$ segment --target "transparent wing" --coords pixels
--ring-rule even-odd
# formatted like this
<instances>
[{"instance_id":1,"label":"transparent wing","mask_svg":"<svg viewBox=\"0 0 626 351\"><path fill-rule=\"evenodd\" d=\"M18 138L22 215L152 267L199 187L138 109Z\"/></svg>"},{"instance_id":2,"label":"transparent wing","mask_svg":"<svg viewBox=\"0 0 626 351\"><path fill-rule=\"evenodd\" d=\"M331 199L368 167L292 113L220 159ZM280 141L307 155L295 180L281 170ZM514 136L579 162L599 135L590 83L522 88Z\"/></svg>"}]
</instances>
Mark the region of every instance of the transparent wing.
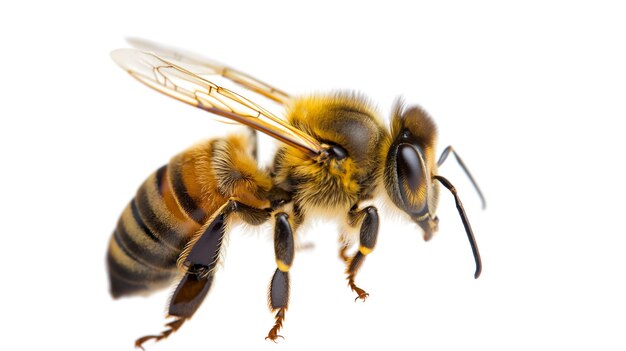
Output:
<instances>
[{"instance_id":1,"label":"transparent wing","mask_svg":"<svg viewBox=\"0 0 626 351\"><path fill-rule=\"evenodd\" d=\"M322 151L322 147L319 142L307 134L289 125L283 120L260 106L233 91L217 85L203 77L208 68L190 63L175 64L173 59L169 60L160 57L155 54L134 49L118 49L111 53L113 60L133 77L150 87L162 93L191 105L251 127L314 156L318 156Z\"/></svg>"},{"instance_id":2,"label":"transparent wing","mask_svg":"<svg viewBox=\"0 0 626 351\"><path fill-rule=\"evenodd\" d=\"M239 85L253 91L282 104L287 103L291 98L289 94L247 74L207 58L195 53L145 40L136 38L128 38L127 41L134 47L143 51L150 52L164 59L182 63L194 65L205 74L218 75L230 80Z\"/></svg>"}]
</instances>

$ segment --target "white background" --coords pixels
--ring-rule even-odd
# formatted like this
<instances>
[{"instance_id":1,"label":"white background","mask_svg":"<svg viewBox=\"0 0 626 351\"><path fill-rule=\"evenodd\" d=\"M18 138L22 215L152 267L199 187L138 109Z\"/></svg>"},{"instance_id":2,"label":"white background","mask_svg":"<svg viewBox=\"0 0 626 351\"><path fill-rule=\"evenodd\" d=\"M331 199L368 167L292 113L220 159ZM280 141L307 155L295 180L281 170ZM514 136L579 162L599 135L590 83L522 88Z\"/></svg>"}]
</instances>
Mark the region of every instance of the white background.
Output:
<instances>
[{"instance_id":1,"label":"white background","mask_svg":"<svg viewBox=\"0 0 626 351\"><path fill-rule=\"evenodd\" d=\"M203 138L218 135L221 125L211 121L210 115L159 95L127 77L109 58L110 50L126 46L123 37L138 36L196 51L258 76L294 94L337 89L357 89L374 99L387 119L395 96L403 94L408 102L422 104L438 122L441 149L452 143L463 157L487 195L488 207L484 212L468 181L452 161L440 169L458 188L475 231L484 262L483 277L473 280L473 259L451 196L443 192L439 211L440 233L425 244L418 229L405 219L383 218L378 245L361 270L357 282L372 295L365 303L354 303L336 256L336 224L320 220L305 227L302 234L316 245L313 250L298 252L292 272L292 298L281 340L277 345L263 339L274 321L266 306L266 289L275 265L269 232L249 235L236 231L231 235L227 259L207 300L191 322L163 343L146 345L151 350L305 350L334 349L507 350L624 349L626 256L623 169L626 68L624 11L618 2L524 2L518 5L481 1L407 5L392 1L360 2L204 1L193 3L142 1L5 3L0 6L1 70L0 134L2 205L0 349L132 350L134 338L162 330L167 290L149 297L113 301L109 296L104 261L106 244L120 212L144 178L178 152Z\"/></svg>"}]
</instances>

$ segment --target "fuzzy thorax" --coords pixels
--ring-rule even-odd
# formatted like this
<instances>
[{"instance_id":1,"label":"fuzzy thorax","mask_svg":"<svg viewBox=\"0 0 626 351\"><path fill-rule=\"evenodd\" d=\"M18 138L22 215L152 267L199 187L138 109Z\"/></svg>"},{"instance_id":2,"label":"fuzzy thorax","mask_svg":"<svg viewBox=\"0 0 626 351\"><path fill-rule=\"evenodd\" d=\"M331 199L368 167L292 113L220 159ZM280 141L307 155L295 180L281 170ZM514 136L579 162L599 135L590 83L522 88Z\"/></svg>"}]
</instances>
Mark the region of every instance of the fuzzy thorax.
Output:
<instances>
[{"instance_id":1,"label":"fuzzy thorax","mask_svg":"<svg viewBox=\"0 0 626 351\"><path fill-rule=\"evenodd\" d=\"M284 147L277 157L275 170L277 174L276 180L278 184L286 184L294 194L294 200L305 212L310 207L325 207L345 211L360 200L370 194L378 174L377 170L382 162L379 158L380 143L387 135L377 111L367 99L357 94L339 92L334 94L307 96L295 99L288 110L288 121L296 128L312 136L322 143L341 150L341 156L335 155L323 160L315 160L290 147Z\"/></svg>"},{"instance_id":2,"label":"fuzzy thorax","mask_svg":"<svg viewBox=\"0 0 626 351\"><path fill-rule=\"evenodd\" d=\"M352 159L348 158L342 160L328 159L322 162L317 162L300 154L299 151L291 149L285 154L285 163L291 165L291 172L290 177L295 180L294 185L295 201L302 208L318 207L343 208L348 209L357 201L360 189L358 179L361 173Z\"/></svg>"}]
</instances>

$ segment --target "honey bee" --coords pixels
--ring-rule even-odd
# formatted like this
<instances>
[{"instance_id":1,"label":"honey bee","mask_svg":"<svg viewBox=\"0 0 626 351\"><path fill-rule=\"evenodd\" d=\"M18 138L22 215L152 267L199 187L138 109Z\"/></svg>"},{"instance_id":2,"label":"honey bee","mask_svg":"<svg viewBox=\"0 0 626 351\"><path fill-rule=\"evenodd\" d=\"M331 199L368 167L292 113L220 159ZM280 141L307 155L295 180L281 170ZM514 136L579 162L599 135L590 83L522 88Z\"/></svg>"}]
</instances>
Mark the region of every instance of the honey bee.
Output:
<instances>
[{"instance_id":1,"label":"honey bee","mask_svg":"<svg viewBox=\"0 0 626 351\"><path fill-rule=\"evenodd\" d=\"M276 342L288 308L290 284L289 271L293 261L298 230L306 218L322 211L336 215L342 222L340 256L345 262L348 285L356 294L355 300L365 300L369 294L355 284L355 278L366 257L376 246L380 219L372 200L376 197L385 197L422 229L424 239L428 241L437 230L438 220L436 214L441 184L452 193L472 249L476 265L475 278L481 274L481 259L469 222L454 186L438 172L438 168L451 153L470 179L484 204L484 197L464 163L452 147L447 147L437 161L435 154L437 131L433 121L423 109L417 106L407 107L398 99L388 130L371 102L361 95L345 92L295 97L237 70L191 53L140 40L130 40L135 49L121 49L111 52L114 61L136 79L161 93L248 127L253 133L216 138L198 144L177 155L147 178L123 212L109 242L107 262L112 297L151 293L176 281L177 285L169 303L168 317L174 318L160 334L144 336L136 340L137 348L150 339L159 341L177 330L195 313L210 289L223 250L222 245L232 222L241 221L255 226L273 220L276 269L269 285L268 304L276 319L266 338ZM234 91L213 83L217 76L231 81L241 88L262 95L285 107L285 117L281 118ZM270 167L263 169L256 163L256 130L281 141ZM351 256L347 253L353 242L358 242L358 249Z\"/></svg>"}]
</instances>

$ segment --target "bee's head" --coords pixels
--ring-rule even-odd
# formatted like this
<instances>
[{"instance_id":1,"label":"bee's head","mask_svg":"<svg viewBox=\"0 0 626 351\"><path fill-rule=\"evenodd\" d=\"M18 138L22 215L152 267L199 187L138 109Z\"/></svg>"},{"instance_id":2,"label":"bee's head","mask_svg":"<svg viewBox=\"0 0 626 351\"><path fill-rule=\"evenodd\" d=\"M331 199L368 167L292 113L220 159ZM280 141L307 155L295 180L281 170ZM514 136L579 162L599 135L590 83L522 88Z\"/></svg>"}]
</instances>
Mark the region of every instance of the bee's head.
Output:
<instances>
[{"instance_id":1,"label":"bee's head","mask_svg":"<svg viewBox=\"0 0 626 351\"><path fill-rule=\"evenodd\" d=\"M416 105L405 109L399 101L392 118L391 133L391 143L386 158L383 176L386 190L394 204L410 216L424 231L424 239L429 240L436 231L438 220L435 214L438 201L439 187L433 178L437 171L434 149L436 141L436 128L434 123L424 110Z\"/></svg>"}]
</instances>

